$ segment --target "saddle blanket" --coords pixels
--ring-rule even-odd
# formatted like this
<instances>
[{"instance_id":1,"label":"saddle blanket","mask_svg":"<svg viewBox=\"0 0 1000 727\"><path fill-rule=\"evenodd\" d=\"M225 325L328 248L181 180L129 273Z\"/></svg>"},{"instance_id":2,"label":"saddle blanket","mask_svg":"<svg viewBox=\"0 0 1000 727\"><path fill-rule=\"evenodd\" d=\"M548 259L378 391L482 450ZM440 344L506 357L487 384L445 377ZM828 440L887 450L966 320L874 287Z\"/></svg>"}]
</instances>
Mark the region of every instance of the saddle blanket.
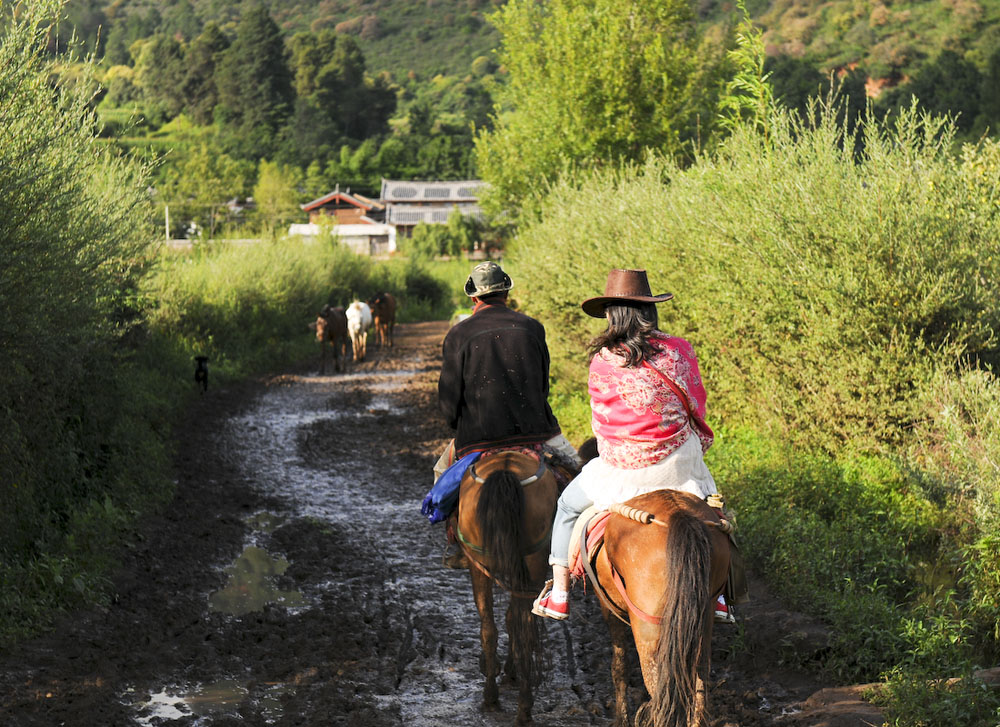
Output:
<instances>
[{"instance_id":1,"label":"saddle blanket","mask_svg":"<svg viewBox=\"0 0 1000 727\"><path fill-rule=\"evenodd\" d=\"M568 557L571 575L575 578L585 579L584 557L588 557L603 540L608 518L611 513L606 510L601 510L591 505L577 519L570 542ZM585 554L581 549L584 528L586 528L586 539Z\"/></svg>"}]
</instances>

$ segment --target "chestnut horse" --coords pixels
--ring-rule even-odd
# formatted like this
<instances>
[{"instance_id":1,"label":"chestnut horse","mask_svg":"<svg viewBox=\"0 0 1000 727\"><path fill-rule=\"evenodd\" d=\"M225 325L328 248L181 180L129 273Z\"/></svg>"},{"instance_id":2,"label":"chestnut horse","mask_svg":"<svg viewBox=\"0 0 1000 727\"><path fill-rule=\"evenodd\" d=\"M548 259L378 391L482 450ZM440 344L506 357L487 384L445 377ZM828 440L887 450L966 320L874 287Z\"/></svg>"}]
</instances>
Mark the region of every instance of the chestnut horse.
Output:
<instances>
[{"instance_id":1,"label":"chestnut horse","mask_svg":"<svg viewBox=\"0 0 1000 727\"><path fill-rule=\"evenodd\" d=\"M538 620L531 615L531 603L546 578L551 530L559 488L549 466L519 452L507 451L485 457L470 467L461 484L456 526L456 535L468 559L475 603L479 613L482 654L481 669L485 679L483 708L488 711L499 711L497 642L498 634L493 611L493 582L511 594L506 616L509 650L504 670L509 678L519 684L516 725L530 724L534 685L540 680L541 641Z\"/></svg>"},{"instance_id":2,"label":"chestnut horse","mask_svg":"<svg viewBox=\"0 0 1000 727\"><path fill-rule=\"evenodd\" d=\"M343 371L345 365L348 340L348 327L346 314L343 307L333 307L326 305L317 317L315 324L316 336L321 345L320 375L325 374L328 342L333 352L334 366L337 372Z\"/></svg>"},{"instance_id":3,"label":"chestnut horse","mask_svg":"<svg viewBox=\"0 0 1000 727\"><path fill-rule=\"evenodd\" d=\"M368 302L372 312L375 333L376 345L380 347L384 346L393 347L393 330L395 323L397 304L393 294L386 292L382 292L371 298Z\"/></svg>"},{"instance_id":4,"label":"chestnut horse","mask_svg":"<svg viewBox=\"0 0 1000 727\"><path fill-rule=\"evenodd\" d=\"M613 506L605 529L604 545L596 560L597 591L612 640L612 675L616 703L614 727L627 725L626 623L631 628L650 702L641 706L636 715L635 725L652 723L656 727L700 727L708 722L706 688L709 672L714 602L725 586L729 572L730 542L715 511L697 496L674 490L660 490L635 497L623 505Z\"/></svg>"}]
</instances>

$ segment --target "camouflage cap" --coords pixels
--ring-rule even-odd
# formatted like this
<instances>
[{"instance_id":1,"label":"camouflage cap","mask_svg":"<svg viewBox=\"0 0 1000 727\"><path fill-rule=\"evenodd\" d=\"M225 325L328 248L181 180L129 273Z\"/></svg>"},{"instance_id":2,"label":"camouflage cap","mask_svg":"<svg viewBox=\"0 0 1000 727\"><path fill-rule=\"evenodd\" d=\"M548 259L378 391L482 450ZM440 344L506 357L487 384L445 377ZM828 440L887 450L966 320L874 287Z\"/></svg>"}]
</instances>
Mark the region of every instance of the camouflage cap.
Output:
<instances>
[{"instance_id":1,"label":"camouflage cap","mask_svg":"<svg viewBox=\"0 0 1000 727\"><path fill-rule=\"evenodd\" d=\"M470 297L480 297L494 293L510 290L513 286L511 279L496 262L488 261L476 265L465 284L464 291Z\"/></svg>"}]
</instances>

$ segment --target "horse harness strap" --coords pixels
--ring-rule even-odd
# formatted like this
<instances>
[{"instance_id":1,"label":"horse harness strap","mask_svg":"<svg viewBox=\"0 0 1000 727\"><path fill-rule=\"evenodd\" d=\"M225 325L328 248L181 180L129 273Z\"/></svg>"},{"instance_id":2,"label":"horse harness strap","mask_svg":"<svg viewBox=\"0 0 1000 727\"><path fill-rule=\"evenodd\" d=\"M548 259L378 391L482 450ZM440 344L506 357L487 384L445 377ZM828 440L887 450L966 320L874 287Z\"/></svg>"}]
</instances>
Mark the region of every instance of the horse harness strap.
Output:
<instances>
[{"instance_id":1,"label":"horse harness strap","mask_svg":"<svg viewBox=\"0 0 1000 727\"><path fill-rule=\"evenodd\" d=\"M587 575L595 586L595 591L606 608L624 623L629 624L628 612L618 607L612 600L604 586L600 581L593 567L593 563L596 559L600 551L604 547L603 538L596 544L592 554L587 551L587 526L582 528L580 545L582 564Z\"/></svg>"},{"instance_id":2,"label":"horse harness strap","mask_svg":"<svg viewBox=\"0 0 1000 727\"><path fill-rule=\"evenodd\" d=\"M633 613L644 621L656 625L661 624L661 618L646 613L637 606L631 599L627 593L624 582L616 568L611 563L611 571L614 582L620 593L625 600L630 613Z\"/></svg>"},{"instance_id":3,"label":"horse harness strap","mask_svg":"<svg viewBox=\"0 0 1000 727\"><path fill-rule=\"evenodd\" d=\"M488 551L484 548L471 542L465 537L456 520L455 527L456 536L461 542L464 545L472 551L485 557L489 557ZM535 543L523 552L523 555L531 555L543 549L549 541L552 529L551 522L548 528L540 540Z\"/></svg>"},{"instance_id":4,"label":"horse harness strap","mask_svg":"<svg viewBox=\"0 0 1000 727\"><path fill-rule=\"evenodd\" d=\"M587 527L584 526L581 537L581 550L583 566L605 606L624 623L629 624L629 613L633 613L642 620L658 626L661 622L660 618L646 613L635 604L628 595L623 579L609 559L613 582L627 605L627 609L620 608L611 599L609 594L598 578L592 564L603 545L603 539L590 554L586 549ZM654 524L666 528L666 523L656 519L652 513L618 503L609 506L609 510L641 524ZM720 517L721 523L704 520L700 521L706 525L720 528L723 532L728 533L733 529L728 520Z\"/></svg>"},{"instance_id":5,"label":"horse harness strap","mask_svg":"<svg viewBox=\"0 0 1000 727\"><path fill-rule=\"evenodd\" d=\"M488 578L492 579L496 585L508 591L509 595L513 598L533 599L537 596L537 591L522 591L508 590L506 586L493 576L487 568L480 562L474 558L469 558L470 563L473 565Z\"/></svg>"},{"instance_id":6,"label":"horse harness strap","mask_svg":"<svg viewBox=\"0 0 1000 727\"><path fill-rule=\"evenodd\" d=\"M544 459L540 459L538 468L534 474L527 478L520 481L521 486L525 487L539 480L545 473L547 468ZM480 477L475 468L475 462L469 467L469 473L475 482L481 485L485 483L485 478Z\"/></svg>"}]
</instances>

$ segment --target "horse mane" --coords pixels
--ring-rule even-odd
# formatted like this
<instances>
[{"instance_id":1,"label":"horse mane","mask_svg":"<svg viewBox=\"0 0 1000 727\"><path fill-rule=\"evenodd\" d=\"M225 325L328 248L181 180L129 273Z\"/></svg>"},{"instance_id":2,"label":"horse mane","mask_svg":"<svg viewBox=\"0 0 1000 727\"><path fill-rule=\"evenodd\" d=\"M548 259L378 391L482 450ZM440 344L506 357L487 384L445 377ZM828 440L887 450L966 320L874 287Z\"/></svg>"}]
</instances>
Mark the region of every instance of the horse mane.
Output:
<instances>
[{"instance_id":1,"label":"horse mane","mask_svg":"<svg viewBox=\"0 0 1000 727\"><path fill-rule=\"evenodd\" d=\"M702 635L710 597L711 545L707 527L696 517L681 510L675 510L670 514L666 545L667 563L665 578L665 599L661 613L660 635L656 658L659 667L653 703L654 724L669 727L687 727L694 712L698 665L702 648L711 648L708 644L702 645Z\"/></svg>"}]
</instances>

